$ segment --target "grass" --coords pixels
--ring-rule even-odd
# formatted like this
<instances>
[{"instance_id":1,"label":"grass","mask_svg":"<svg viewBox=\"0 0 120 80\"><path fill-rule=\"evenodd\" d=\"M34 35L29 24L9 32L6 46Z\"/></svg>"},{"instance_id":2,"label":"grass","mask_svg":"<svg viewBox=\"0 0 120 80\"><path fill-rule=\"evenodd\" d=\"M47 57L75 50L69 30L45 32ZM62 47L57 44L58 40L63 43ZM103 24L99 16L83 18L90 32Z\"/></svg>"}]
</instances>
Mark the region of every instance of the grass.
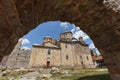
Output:
<instances>
[{"instance_id":1,"label":"grass","mask_svg":"<svg viewBox=\"0 0 120 80\"><path fill-rule=\"evenodd\" d=\"M97 68L93 69L78 69L74 70L69 68L66 69L66 68L62 71L68 71L68 74L62 73L56 73L58 74L55 73L51 75L53 76L49 79L43 79L45 80L110 80L110 78L109 74L107 70L102 70L101 72L101 70ZM14 74L16 75L11 75L3 77L0 78L0 80L9 80L9 77L14 77L14 78L19 76L20 75L22 74ZM42 78L39 78L39 77L35 80L42 80Z\"/></svg>"},{"instance_id":2,"label":"grass","mask_svg":"<svg viewBox=\"0 0 120 80\"><path fill-rule=\"evenodd\" d=\"M13 74L15 75L11 75L0 77L0 80L9 80L9 78L14 77L12 78L16 78L22 74Z\"/></svg>"},{"instance_id":3,"label":"grass","mask_svg":"<svg viewBox=\"0 0 120 80\"><path fill-rule=\"evenodd\" d=\"M74 70L72 73L72 71L68 73L70 74L53 74L52 78L54 79L52 80L110 80L110 77L108 71L104 70L106 71L95 71L100 69L78 69L77 72L74 73ZM68 70L68 69L67 68L67 70ZM69 68L69 70L70 70L70 69Z\"/></svg>"},{"instance_id":4,"label":"grass","mask_svg":"<svg viewBox=\"0 0 120 80\"><path fill-rule=\"evenodd\" d=\"M108 74L99 74L101 75L97 75L87 76L81 77L75 80L110 80L110 78Z\"/></svg>"},{"instance_id":5,"label":"grass","mask_svg":"<svg viewBox=\"0 0 120 80\"><path fill-rule=\"evenodd\" d=\"M23 74L11 74L11 75L0 77L0 80L9 80L9 78L14 77L12 78L17 78L19 76ZM0 73L2 72L1 70Z\"/></svg>"}]
</instances>

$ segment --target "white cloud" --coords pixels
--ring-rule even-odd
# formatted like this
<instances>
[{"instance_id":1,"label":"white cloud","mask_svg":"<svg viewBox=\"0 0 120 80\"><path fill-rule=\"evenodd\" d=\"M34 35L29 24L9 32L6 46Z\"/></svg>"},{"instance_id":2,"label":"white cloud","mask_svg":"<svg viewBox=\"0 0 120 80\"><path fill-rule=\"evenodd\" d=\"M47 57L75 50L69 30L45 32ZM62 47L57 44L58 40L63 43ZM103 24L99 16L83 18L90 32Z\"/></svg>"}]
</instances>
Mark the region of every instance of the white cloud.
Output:
<instances>
[{"instance_id":1,"label":"white cloud","mask_svg":"<svg viewBox=\"0 0 120 80\"><path fill-rule=\"evenodd\" d=\"M92 49L96 48L94 44L95 43L91 43L89 46L90 49Z\"/></svg>"},{"instance_id":2,"label":"white cloud","mask_svg":"<svg viewBox=\"0 0 120 80\"><path fill-rule=\"evenodd\" d=\"M89 39L89 36L87 35L83 37L83 40L85 40Z\"/></svg>"},{"instance_id":3,"label":"white cloud","mask_svg":"<svg viewBox=\"0 0 120 80\"><path fill-rule=\"evenodd\" d=\"M28 47L23 47L20 49L28 50L32 50Z\"/></svg>"},{"instance_id":4,"label":"white cloud","mask_svg":"<svg viewBox=\"0 0 120 80\"><path fill-rule=\"evenodd\" d=\"M89 38L89 36L81 30L80 29L79 27L75 27L75 25L73 25L74 28L70 31L73 33L73 37L76 37L74 38L79 39L79 37L83 37L83 40L85 40Z\"/></svg>"},{"instance_id":5,"label":"white cloud","mask_svg":"<svg viewBox=\"0 0 120 80\"><path fill-rule=\"evenodd\" d=\"M101 55L101 54L97 48L96 47L96 51L97 55Z\"/></svg>"},{"instance_id":6,"label":"white cloud","mask_svg":"<svg viewBox=\"0 0 120 80\"><path fill-rule=\"evenodd\" d=\"M61 22L60 26L66 29L69 27L69 23L67 22Z\"/></svg>"},{"instance_id":7,"label":"white cloud","mask_svg":"<svg viewBox=\"0 0 120 80\"><path fill-rule=\"evenodd\" d=\"M73 34L75 32L75 28L74 27L71 31Z\"/></svg>"},{"instance_id":8,"label":"white cloud","mask_svg":"<svg viewBox=\"0 0 120 80\"><path fill-rule=\"evenodd\" d=\"M17 41L20 41L24 38L21 38Z\"/></svg>"},{"instance_id":9,"label":"white cloud","mask_svg":"<svg viewBox=\"0 0 120 80\"><path fill-rule=\"evenodd\" d=\"M27 44L31 42L26 38L20 38L19 41L22 41L22 45L25 44Z\"/></svg>"},{"instance_id":10,"label":"white cloud","mask_svg":"<svg viewBox=\"0 0 120 80\"><path fill-rule=\"evenodd\" d=\"M94 43L91 43L89 46L90 49L93 50L91 49L96 49L96 54L99 55L101 54L97 48L95 47Z\"/></svg>"},{"instance_id":11,"label":"white cloud","mask_svg":"<svg viewBox=\"0 0 120 80\"><path fill-rule=\"evenodd\" d=\"M75 26L76 25L72 24L73 25L73 29L70 31L73 33L77 32L75 31L80 31L80 28Z\"/></svg>"}]
</instances>

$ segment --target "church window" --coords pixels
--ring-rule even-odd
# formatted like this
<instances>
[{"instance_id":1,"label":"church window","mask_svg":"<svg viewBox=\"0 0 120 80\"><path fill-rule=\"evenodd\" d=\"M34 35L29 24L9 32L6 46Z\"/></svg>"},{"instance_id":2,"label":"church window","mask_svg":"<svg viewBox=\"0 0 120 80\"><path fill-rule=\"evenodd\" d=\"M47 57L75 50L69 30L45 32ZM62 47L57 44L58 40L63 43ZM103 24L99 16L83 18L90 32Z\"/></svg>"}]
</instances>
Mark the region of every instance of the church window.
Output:
<instances>
[{"instance_id":1,"label":"church window","mask_svg":"<svg viewBox=\"0 0 120 80\"><path fill-rule=\"evenodd\" d=\"M67 48L67 45L64 46Z\"/></svg>"},{"instance_id":2,"label":"church window","mask_svg":"<svg viewBox=\"0 0 120 80\"><path fill-rule=\"evenodd\" d=\"M18 55L20 55L19 52Z\"/></svg>"},{"instance_id":3,"label":"church window","mask_svg":"<svg viewBox=\"0 0 120 80\"><path fill-rule=\"evenodd\" d=\"M27 59L26 55L24 58Z\"/></svg>"},{"instance_id":4,"label":"church window","mask_svg":"<svg viewBox=\"0 0 120 80\"><path fill-rule=\"evenodd\" d=\"M51 54L51 50L49 48L48 50L48 55L50 55Z\"/></svg>"},{"instance_id":5,"label":"church window","mask_svg":"<svg viewBox=\"0 0 120 80\"><path fill-rule=\"evenodd\" d=\"M69 56L67 54L66 57L67 61L69 58Z\"/></svg>"},{"instance_id":6,"label":"church window","mask_svg":"<svg viewBox=\"0 0 120 80\"><path fill-rule=\"evenodd\" d=\"M89 60L89 58L90 57L86 56L86 59Z\"/></svg>"},{"instance_id":7,"label":"church window","mask_svg":"<svg viewBox=\"0 0 120 80\"><path fill-rule=\"evenodd\" d=\"M82 55L80 55L80 59L82 59Z\"/></svg>"}]
</instances>

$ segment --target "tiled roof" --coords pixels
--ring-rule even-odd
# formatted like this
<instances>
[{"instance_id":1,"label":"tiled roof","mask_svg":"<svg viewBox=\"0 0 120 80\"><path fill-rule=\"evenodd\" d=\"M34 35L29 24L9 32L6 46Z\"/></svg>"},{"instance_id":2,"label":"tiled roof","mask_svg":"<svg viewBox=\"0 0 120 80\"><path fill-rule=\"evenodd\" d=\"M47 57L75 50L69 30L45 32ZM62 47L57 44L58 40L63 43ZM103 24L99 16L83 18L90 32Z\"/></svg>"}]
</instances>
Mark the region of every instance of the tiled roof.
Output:
<instances>
[{"instance_id":1,"label":"tiled roof","mask_svg":"<svg viewBox=\"0 0 120 80\"><path fill-rule=\"evenodd\" d=\"M104 58L101 56L92 56L92 59L95 60L102 60Z\"/></svg>"}]
</instances>

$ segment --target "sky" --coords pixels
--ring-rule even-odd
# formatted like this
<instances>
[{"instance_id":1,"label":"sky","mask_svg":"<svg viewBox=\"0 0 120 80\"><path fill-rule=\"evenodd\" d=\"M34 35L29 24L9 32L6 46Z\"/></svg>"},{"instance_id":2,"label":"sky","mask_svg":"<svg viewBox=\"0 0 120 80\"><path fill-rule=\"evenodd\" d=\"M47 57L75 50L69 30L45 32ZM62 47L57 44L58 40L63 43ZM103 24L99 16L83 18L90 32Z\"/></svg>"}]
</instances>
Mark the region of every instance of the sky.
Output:
<instances>
[{"instance_id":1,"label":"sky","mask_svg":"<svg viewBox=\"0 0 120 80\"><path fill-rule=\"evenodd\" d=\"M21 38L18 40L22 40L22 44L21 48L28 49L32 49L32 45L35 44L42 44L43 40L44 37L46 36L50 36L54 39L57 39L57 41L60 37L60 33L66 32L67 31L71 31L73 34L73 38L74 36L77 40L79 37L83 37L84 41L88 44L89 44L89 49L91 49L96 48L98 56L100 54L98 50L95 46L93 42L85 32L84 32L78 27L73 24L71 24L67 22L53 21L48 21L50 22L46 22L39 25L34 29L29 32L29 33L25 35Z\"/></svg>"}]
</instances>

